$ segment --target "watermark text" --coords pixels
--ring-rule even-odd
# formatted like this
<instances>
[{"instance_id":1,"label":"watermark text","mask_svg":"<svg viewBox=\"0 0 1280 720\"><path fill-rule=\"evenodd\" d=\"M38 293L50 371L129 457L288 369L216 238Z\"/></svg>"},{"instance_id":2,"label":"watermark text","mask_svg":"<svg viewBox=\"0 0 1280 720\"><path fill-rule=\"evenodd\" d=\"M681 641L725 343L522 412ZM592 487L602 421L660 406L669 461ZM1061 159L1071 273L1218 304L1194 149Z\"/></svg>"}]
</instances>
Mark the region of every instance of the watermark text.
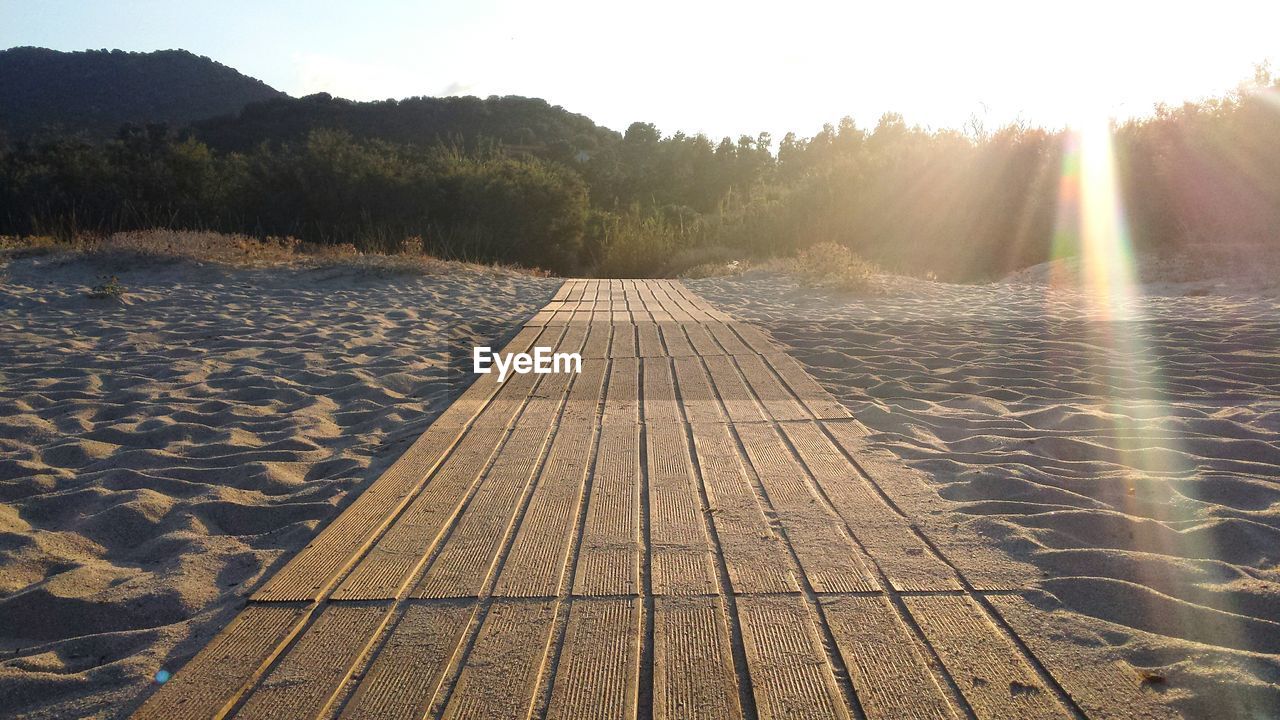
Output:
<instances>
[{"instance_id":1,"label":"watermark text","mask_svg":"<svg viewBox=\"0 0 1280 720\"><path fill-rule=\"evenodd\" d=\"M477 374L488 374L496 370L498 382L502 382L512 373L516 374L581 373L582 359L580 353L553 352L552 348L535 346L532 353L506 353L496 352L487 346L478 346L473 348L473 372Z\"/></svg>"}]
</instances>

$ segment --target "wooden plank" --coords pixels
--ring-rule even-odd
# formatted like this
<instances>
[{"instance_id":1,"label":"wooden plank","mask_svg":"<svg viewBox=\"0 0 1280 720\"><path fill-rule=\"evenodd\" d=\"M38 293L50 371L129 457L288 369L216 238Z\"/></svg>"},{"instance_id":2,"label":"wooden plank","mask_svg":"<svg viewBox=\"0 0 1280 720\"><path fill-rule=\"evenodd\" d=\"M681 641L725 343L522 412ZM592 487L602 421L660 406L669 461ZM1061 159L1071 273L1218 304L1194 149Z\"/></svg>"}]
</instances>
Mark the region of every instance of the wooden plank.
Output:
<instances>
[{"instance_id":1,"label":"wooden plank","mask_svg":"<svg viewBox=\"0 0 1280 720\"><path fill-rule=\"evenodd\" d=\"M662 311L661 306L654 292L655 281L651 279L637 281L637 287L638 295L646 306L651 312L655 310Z\"/></svg>"},{"instance_id":2,"label":"wooden plank","mask_svg":"<svg viewBox=\"0 0 1280 720\"><path fill-rule=\"evenodd\" d=\"M867 720L895 720L908 717L923 720L945 720L961 716L952 703L945 681L940 681L931 668L923 648L885 597L827 597L820 598L820 603Z\"/></svg>"},{"instance_id":3,"label":"wooden plank","mask_svg":"<svg viewBox=\"0 0 1280 720\"><path fill-rule=\"evenodd\" d=\"M424 604L411 604L406 607L358 685L351 699L342 710L341 717L345 720L419 719L425 716L458 649L474 614L475 607L473 603L435 602Z\"/></svg>"},{"instance_id":4,"label":"wooden plank","mask_svg":"<svg viewBox=\"0 0 1280 720\"><path fill-rule=\"evenodd\" d=\"M536 382L536 387L531 388L527 395L525 407L516 420L509 425L513 428L549 427L557 421L557 416L565 405L568 388L574 376L570 373L552 373L541 376Z\"/></svg>"},{"instance_id":5,"label":"wooden plank","mask_svg":"<svg viewBox=\"0 0 1280 720\"><path fill-rule=\"evenodd\" d=\"M629 423L607 423L602 426L598 453L579 551L578 564L573 591L575 595L629 595L640 591L639 569L642 550L640 532L640 426Z\"/></svg>"},{"instance_id":6,"label":"wooden plank","mask_svg":"<svg viewBox=\"0 0 1280 720\"><path fill-rule=\"evenodd\" d=\"M477 595L487 579L504 541L510 533L518 510L538 463L552 423L559 420L560 432L575 433L590 441L590 430L598 411L604 376L604 360L597 360L574 379L561 416L557 419L553 413L532 420L516 429L446 544L415 592L418 597L456 597ZM553 449L547 464L562 463L551 468L551 472L573 472L565 463L565 441L553 441ZM548 394L561 397L571 375L559 374L546 376L553 387ZM531 512L538 512L550 494L546 489L531 500ZM516 552L507 562L521 562L523 556ZM535 518L527 522L537 525L544 518Z\"/></svg>"},{"instance_id":7,"label":"wooden plank","mask_svg":"<svg viewBox=\"0 0 1280 720\"><path fill-rule=\"evenodd\" d=\"M299 606L251 605L238 614L204 649L180 669L146 701L132 716L139 720L192 720L223 715L241 698L242 690L255 681L300 628L308 612Z\"/></svg>"},{"instance_id":8,"label":"wooden plank","mask_svg":"<svg viewBox=\"0 0 1280 720\"><path fill-rule=\"evenodd\" d=\"M708 379L700 360L695 357L680 357L673 360L678 386L681 406L688 421L694 423L723 422L725 417L721 409L719 400Z\"/></svg>"},{"instance_id":9,"label":"wooden plank","mask_svg":"<svg viewBox=\"0 0 1280 720\"><path fill-rule=\"evenodd\" d=\"M529 716L542 672L554 622L556 603L550 600L538 601L496 599L484 619L474 645L466 660L443 716L448 720L525 720Z\"/></svg>"},{"instance_id":10,"label":"wooden plank","mask_svg":"<svg viewBox=\"0 0 1280 720\"><path fill-rule=\"evenodd\" d=\"M563 352L567 353L580 352L586 340L587 334L589 329L589 325L585 323L574 322L565 328L564 334L554 346L545 346L551 348L555 352Z\"/></svg>"},{"instance_id":11,"label":"wooden plank","mask_svg":"<svg viewBox=\"0 0 1280 720\"><path fill-rule=\"evenodd\" d=\"M741 423L760 421L765 419L748 388L740 376L731 358L723 355L702 357L716 390L732 422Z\"/></svg>"},{"instance_id":12,"label":"wooden plank","mask_svg":"<svg viewBox=\"0 0 1280 720\"><path fill-rule=\"evenodd\" d=\"M671 302L689 315L691 320L697 322L711 319L699 306L700 300L691 294L678 283L674 283L670 281L664 281L663 285Z\"/></svg>"},{"instance_id":13,"label":"wooden plank","mask_svg":"<svg viewBox=\"0 0 1280 720\"><path fill-rule=\"evenodd\" d=\"M573 311L557 310L551 312L545 320L544 324L550 326L563 326L568 324L568 322L572 317Z\"/></svg>"},{"instance_id":14,"label":"wooden plank","mask_svg":"<svg viewBox=\"0 0 1280 720\"><path fill-rule=\"evenodd\" d=\"M701 500L688 449L685 427L681 425L648 425L646 429L646 468L648 483L652 591L654 595L684 595L713 593L718 590L711 545L702 515Z\"/></svg>"},{"instance_id":15,"label":"wooden plank","mask_svg":"<svg viewBox=\"0 0 1280 720\"><path fill-rule=\"evenodd\" d=\"M996 546L995 542L964 523L957 523L956 504L939 496L936 484L922 473L907 466L888 451L871 446L866 437L866 430L856 421L819 423L847 454L855 459L864 476L911 517L911 521L943 555L964 579L969 588L980 591L995 590L1022 590L1030 587L1042 577L1041 572L1028 562L1014 558Z\"/></svg>"},{"instance_id":16,"label":"wooden plank","mask_svg":"<svg viewBox=\"0 0 1280 720\"><path fill-rule=\"evenodd\" d=\"M1152 720L1174 716L1174 711L1160 702L1160 695L1149 689L1133 667L1116 657L1108 647L1072 642L1073 636L1093 634L1088 628L1082 628L1077 620L1068 615L1039 609L1020 595L987 597L998 613L1018 635L1049 673L1088 717L1103 720Z\"/></svg>"},{"instance_id":17,"label":"wooden plank","mask_svg":"<svg viewBox=\"0 0 1280 720\"><path fill-rule=\"evenodd\" d=\"M592 424L562 424L555 435L548 456L494 590L494 595L526 597L558 595L563 578L588 469L594 452L595 430Z\"/></svg>"},{"instance_id":18,"label":"wooden plank","mask_svg":"<svg viewBox=\"0 0 1280 720\"><path fill-rule=\"evenodd\" d=\"M350 505L252 596L258 601L298 601L313 600L325 595L342 573L358 561L365 550L411 502L419 491L440 468L444 457L472 433L466 424L508 423L520 406L509 399L514 394L524 401L518 385L503 392L494 375L484 375L479 378L409 449L368 488L357 496ZM524 351L542 332L526 333L522 331L506 347L512 351Z\"/></svg>"},{"instance_id":19,"label":"wooden plank","mask_svg":"<svg viewBox=\"0 0 1280 720\"><path fill-rule=\"evenodd\" d=\"M775 352L765 355L765 359L814 417L821 419L841 419L851 417L849 411L817 382L797 361L787 355Z\"/></svg>"},{"instance_id":20,"label":"wooden plank","mask_svg":"<svg viewBox=\"0 0 1280 720\"><path fill-rule=\"evenodd\" d=\"M673 357L683 357L695 355L694 349L683 331L682 324L677 322L663 322L658 325L666 350L667 355Z\"/></svg>"},{"instance_id":21,"label":"wooden plank","mask_svg":"<svg viewBox=\"0 0 1280 720\"><path fill-rule=\"evenodd\" d=\"M518 427L504 445L493 465L485 475L473 499L460 517L442 548L413 592L416 597L439 598L475 597L479 595L489 577L502 546L512 529L522 500L535 475L552 427L549 419L544 425Z\"/></svg>"},{"instance_id":22,"label":"wooden plank","mask_svg":"<svg viewBox=\"0 0 1280 720\"><path fill-rule=\"evenodd\" d=\"M557 290L552 299L552 302L560 302L565 300L576 283L574 280L565 280Z\"/></svg>"},{"instance_id":23,"label":"wooden plank","mask_svg":"<svg viewBox=\"0 0 1280 720\"><path fill-rule=\"evenodd\" d=\"M257 720L315 718L324 713L338 696L356 665L372 646L380 630L389 617L390 605L329 605L247 698L246 703L236 712L236 717Z\"/></svg>"},{"instance_id":24,"label":"wooden plank","mask_svg":"<svg viewBox=\"0 0 1280 720\"><path fill-rule=\"evenodd\" d=\"M692 324L694 320L685 307L674 301L668 303L668 312L673 323L686 324Z\"/></svg>"},{"instance_id":25,"label":"wooden plank","mask_svg":"<svg viewBox=\"0 0 1280 720\"><path fill-rule=\"evenodd\" d=\"M567 379L572 376L573 380L566 399L559 423L567 424L594 423L601 413L604 399L604 384L609 362L603 358L583 359L580 373L554 373L547 377ZM554 390L547 393L554 396Z\"/></svg>"},{"instance_id":26,"label":"wooden plank","mask_svg":"<svg viewBox=\"0 0 1280 720\"><path fill-rule=\"evenodd\" d=\"M640 360L625 357L612 360L603 412L603 422L610 423L639 424L640 420L640 399L639 394Z\"/></svg>"},{"instance_id":27,"label":"wooden plank","mask_svg":"<svg viewBox=\"0 0 1280 720\"><path fill-rule=\"evenodd\" d=\"M532 373L510 374L500 384L499 389L488 406L474 421L476 427L507 427L529 399L533 386L540 377ZM496 378L497 374L496 369L490 375Z\"/></svg>"},{"instance_id":28,"label":"wooden plank","mask_svg":"<svg viewBox=\"0 0 1280 720\"><path fill-rule=\"evenodd\" d=\"M721 551L724 558L733 592L741 593L795 592L800 590L785 546L766 519L736 444L725 424L693 424L691 428L695 450Z\"/></svg>"},{"instance_id":29,"label":"wooden plank","mask_svg":"<svg viewBox=\"0 0 1280 720\"><path fill-rule=\"evenodd\" d=\"M633 307L638 301L638 296L635 289L635 280L631 279L621 279L623 294L629 307Z\"/></svg>"},{"instance_id":30,"label":"wooden plank","mask_svg":"<svg viewBox=\"0 0 1280 720\"><path fill-rule=\"evenodd\" d=\"M849 709L838 686L814 623L814 619L804 599L797 595L741 596L736 603L741 621L743 641L758 716L763 720L787 719L808 720L825 720L850 717Z\"/></svg>"},{"instance_id":31,"label":"wooden plank","mask_svg":"<svg viewBox=\"0 0 1280 720\"><path fill-rule=\"evenodd\" d=\"M609 356L613 358L637 357L635 327L629 324L626 318L620 323L615 316L612 343Z\"/></svg>"},{"instance_id":32,"label":"wooden plank","mask_svg":"<svg viewBox=\"0 0 1280 720\"><path fill-rule=\"evenodd\" d=\"M660 597L655 599L653 667L653 717L657 720L730 720L743 717L737 691L739 679L735 672L725 616L719 598L680 598Z\"/></svg>"},{"instance_id":33,"label":"wooden plank","mask_svg":"<svg viewBox=\"0 0 1280 720\"><path fill-rule=\"evenodd\" d=\"M869 591L879 589L875 576L867 567L859 551L844 530L842 521L820 502L807 480L806 474L772 427L766 425L751 424L735 426L743 446L804 572L816 592L842 592Z\"/></svg>"},{"instance_id":34,"label":"wooden plank","mask_svg":"<svg viewBox=\"0 0 1280 720\"><path fill-rule=\"evenodd\" d=\"M750 355L737 355L734 359L747 383L751 388L765 410L768 417L779 421L804 420L810 417L808 413L778 380L758 356Z\"/></svg>"},{"instance_id":35,"label":"wooden plank","mask_svg":"<svg viewBox=\"0 0 1280 720\"><path fill-rule=\"evenodd\" d=\"M857 540L887 577L894 588L900 591L935 590L959 590L963 587L952 569L931 550L915 533L907 520L887 505L861 474L831 442L815 423L785 423L780 426L836 511L852 530Z\"/></svg>"},{"instance_id":36,"label":"wooden plank","mask_svg":"<svg viewBox=\"0 0 1280 720\"><path fill-rule=\"evenodd\" d=\"M658 283L654 283L649 287L652 293L662 311L671 314L675 312L682 312L680 305L675 299L671 297L666 284Z\"/></svg>"},{"instance_id":37,"label":"wooden plank","mask_svg":"<svg viewBox=\"0 0 1280 720\"><path fill-rule=\"evenodd\" d=\"M590 325L588 337L581 353L584 359L593 358L609 358L609 348L613 327L612 323L595 321L593 316L593 321Z\"/></svg>"},{"instance_id":38,"label":"wooden plank","mask_svg":"<svg viewBox=\"0 0 1280 720\"><path fill-rule=\"evenodd\" d=\"M653 358L661 358L666 357L667 353L663 345L657 324L652 322L643 322L636 325L638 339L637 352L640 357Z\"/></svg>"},{"instance_id":39,"label":"wooden plank","mask_svg":"<svg viewBox=\"0 0 1280 720\"><path fill-rule=\"evenodd\" d=\"M716 309L709 303L691 291L681 283L677 281L668 281L671 287L679 293L685 302L707 315L711 321L720 322L729 322L733 319Z\"/></svg>"},{"instance_id":40,"label":"wooden plank","mask_svg":"<svg viewBox=\"0 0 1280 720\"><path fill-rule=\"evenodd\" d=\"M495 394L501 393L504 384L497 381L497 372L477 375L469 388L447 408L441 414L431 426L437 426L462 428L471 422L486 418L496 411L487 406ZM501 352L527 351L536 345L555 346L563 334L565 328L526 327L520 331Z\"/></svg>"},{"instance_id":41,"label":"wooden plank","mask_svg":"<svg viewBox=\"0 0 1280 720\"><path fill-rule=\"evenodd\" d=\"M347 600L394 599L417 572L455 517L473 486L477 483L506 432L504 427L483 427L475 429L413 502L368 552L333 594L333 598Z\"/></svg>"},{"instance_id":42,"label":"wooden plank","mask_svg":"<svg viewBox=\"0 0 1280 720\"><path fill-rule=\"evenodd\" d=\"M748 323L735 321L728 324L729 326L753 352L763 355L780 352L779 348L759 329Z\"/></svg>"},{"instance_id":43,"label":"wooden plank","mask_svg":"<svg viewBox=\"0 0 1280 720\"><path fill-rule=\"evenodd\" d=\"M958 688L979 718L1058 718L1070 716L1049 688L1045 686L1013 644L990 621L974 600L965 596L904 596L903 602L956 683Z\"/></svg>"},{"instance_id":44,"label":"wooden plank","mask_svg":"<svg viewBox=\"0 0 1280 720\"><path fill-rule=\"evenodd\" d=\"M288 567L293 576L261 599L321 601L311 626L301 605L254 605L138 711L144 717L208 716L239 707L244 716L444 717L633 717L646 708L656 717L741 717L740 697L757 717L847 717L851 711L830 657L838 652L866 717L1052 716L1067 710L1021 650L974 600L962 595L906 595L912 626L884 596L829 595L878 591L872 559L897 591L959 591L961 581L847 455L867 450L849 413L759 330L731 320L679 284L666 281L571 281L542 312L552 325L528 325L507 347L541 346L587 354L580 375L480 377L415 444L419 457L357 500ZM1066 669L1049 645L1050 668L1081 706L1117 705L1105 671ZM652 592L652 687L641 687L646 584ZM723 593L735 592L741 634L737 667ZM1006 602L1017 621L1042 631L1036 611L1018 598ZM940 518L921 485L909 495ZM720 587L719 548L730 587ZM822 592L816 608L800 591ZM893 474L889 491L906 483ZM931 666L936 653L948 672Z\"/></svg>"},{"instance_id":45,"label":"wooden plank","mask_svg":"<svg viewBox=\"0 0 1280 720\"><path fill-rule=\"evenodd\" d=\"M682 421L679 402L676 397L674 379L669 361L665 358L651 358L643 361L643 401L644 421L649 424L656 423L678 423Z\"/></svg>"},{"instance_id":46,"label":"wooden plank","mask_svg":"<svg viewBox=\"0 0 1280 720\"><path fill-rule=\"evenodd\" d=\"M684 330L696 355L704 356L721 355L725 353L704 326L694 323L685 323Z\"/></svg>"},{"instance_id":47,"label":"wooden plank","mask_svg":"<svg viewBox=\"0 0 1280 720\"><path fill-rule=\"evenodd\" d=\"M723 348L726 353L731 355L752 354L754 351L743 343L727 324L719 322L710 322L703 325Z\"/></svg>"},{"instance_id":48,"label":"wooden plank","mask_svg":"<svg viewBox=\"0 0 1280 720\"><path fill-rule=\"evenodd\" d=\"M620 720L636 717L637 705L641 626L640 600L636 599L611 599L579 598L572 602L552 694L546 717L550 720Z\"/></svg>"}]
</instances>

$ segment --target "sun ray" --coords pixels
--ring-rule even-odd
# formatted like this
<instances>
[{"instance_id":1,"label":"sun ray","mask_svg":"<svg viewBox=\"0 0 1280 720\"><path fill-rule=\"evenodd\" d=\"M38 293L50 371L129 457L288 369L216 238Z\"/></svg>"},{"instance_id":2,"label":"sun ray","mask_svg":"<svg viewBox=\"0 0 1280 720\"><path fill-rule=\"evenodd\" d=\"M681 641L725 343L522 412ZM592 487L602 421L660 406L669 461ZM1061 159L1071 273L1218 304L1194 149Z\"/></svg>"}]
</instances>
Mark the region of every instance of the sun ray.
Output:
<instances>
[{"instance_id":1,"label":"sun ray","mask_svg":"<svg viewBox=\"0 0 1280 720\"><path fill-rule=\"evenodd\" d=\"M1188 534L1174 542L1166 529L1186 530L1213 521L1198 514L1196 506L1171 500L1177 491L1169 480L1195 477L1198 469L1189 462L1170 422L1179 415L1166 383L1162 362L1149 337L1159 318L1150 317L1140 284L1121 185L1118 178L1113 123L1102 116L1079 122L1066 135L1059 191L1059 212L1053 243L1054 258L1075 260L1057 263L1052 293L1079 292L1088 341L1094 352L1089 370L1104 402L1100 410L1110 423L1111 447L1097 458L1125 469L1109 493L1116 510L1134 518L1147 518L1163 524L1136 522L1125 551L1171 557L1213 560L1222 556L1210 533ZM1140 568L1136 579L1156 591L1185 598L1200 589L1178 585L1177 579L1157 571L1159 564ZM1224 644L1238 643L1239 637L1223 637ZM1223 628L1225 633L1239 635L1237 628ZM1145 612L1164 612L1154 606Z\"/></svg>"}]
</instances>

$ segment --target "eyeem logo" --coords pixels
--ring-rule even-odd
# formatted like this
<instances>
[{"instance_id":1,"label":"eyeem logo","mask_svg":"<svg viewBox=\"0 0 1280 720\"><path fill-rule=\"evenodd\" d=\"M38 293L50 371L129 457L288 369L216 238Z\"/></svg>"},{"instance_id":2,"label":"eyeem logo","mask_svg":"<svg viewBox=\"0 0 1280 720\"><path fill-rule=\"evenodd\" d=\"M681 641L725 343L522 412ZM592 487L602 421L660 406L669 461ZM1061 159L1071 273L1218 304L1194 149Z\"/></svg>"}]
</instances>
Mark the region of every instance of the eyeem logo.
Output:
<instances>
[{"instance_id":1,"label":"eyeem logo","mask_svg":"<svg viewBox=\"0 0 1280 720\"><path fill-rule=\"evenodd\" d=\"M581 373L582 359L579 353L553 353L551 348L534 346L533 353L507 353L493 352L491 348L486 346L476 346L473 351L473 372L480 374L488 374L496 368L498 375L497 382L503 382L510 372L525 374L532 372L536 374L544 374L568 372Z\"/></svg>"}]
</instances>

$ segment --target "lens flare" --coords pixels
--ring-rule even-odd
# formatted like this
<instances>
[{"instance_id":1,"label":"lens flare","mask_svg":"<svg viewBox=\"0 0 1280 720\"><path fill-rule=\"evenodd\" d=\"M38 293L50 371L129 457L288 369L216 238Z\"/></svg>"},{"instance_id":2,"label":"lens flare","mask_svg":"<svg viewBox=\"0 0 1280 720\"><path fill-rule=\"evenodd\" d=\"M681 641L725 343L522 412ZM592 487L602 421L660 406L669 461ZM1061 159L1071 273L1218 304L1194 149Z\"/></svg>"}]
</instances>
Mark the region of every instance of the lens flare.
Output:
<instances>
[{"instance_id":1,"label":"lens flare","mask_svg":"<svg viewBox=\"0 0 1280 720\"><path fill-rule=\"evenodd\" d=\"M1102 117L1079 123L1067 136L1060 179L1058 220L1053 241L1055 291L1079 292L1087 339L1094 352L1088 372L1104 400L1099 410L1110 426L1110 441L1099 445L1097 459L1119 466L1123 471L1099 480L1109 484L1107 495L1114 508L1133 519L1128 540L1098 539L1103 543L1120 541L1141 560L1128 578L1162 594L1184 598L1201 592L1164 573L1161 556L1214 562L1221 554L1211 532L1195 532L1216 522L1200 515L1195 503L1178 502L1176 480L1197 478L1197 470L1186 454L1176 427L1180 413L1165 381L1163 359L1152 338L1152 332L1166 332L1168 320L1149 313L1140 288L1117 168L1111 121ZM1239 643L1240 627L1221 627L1223 644ZM1168 616L1170 605L1159 603L1136 611ZM1191 616L1170 618L1174 624L1188 625L1196 620ZM1220 605L1219 609L1231 612L1230 606Z\"/></svg>"},{"instance_id":2,"label":"lens flare","mask_svg":"<svg viewBox=\"0 0 1280 720\"><path fill-rule=\"evenodd\" d=\"M1085 119L1067 136L1059 194L1059 221L1054 240L1054 258L1077 256L1079 263L1079 283L1091 310L1103 320L1130 320L1136 310L1132 250L1117 175L1110 123L1105 117ZM1064 285L1076 279L1060 277Z\"/></svg>"}]
</instances>

